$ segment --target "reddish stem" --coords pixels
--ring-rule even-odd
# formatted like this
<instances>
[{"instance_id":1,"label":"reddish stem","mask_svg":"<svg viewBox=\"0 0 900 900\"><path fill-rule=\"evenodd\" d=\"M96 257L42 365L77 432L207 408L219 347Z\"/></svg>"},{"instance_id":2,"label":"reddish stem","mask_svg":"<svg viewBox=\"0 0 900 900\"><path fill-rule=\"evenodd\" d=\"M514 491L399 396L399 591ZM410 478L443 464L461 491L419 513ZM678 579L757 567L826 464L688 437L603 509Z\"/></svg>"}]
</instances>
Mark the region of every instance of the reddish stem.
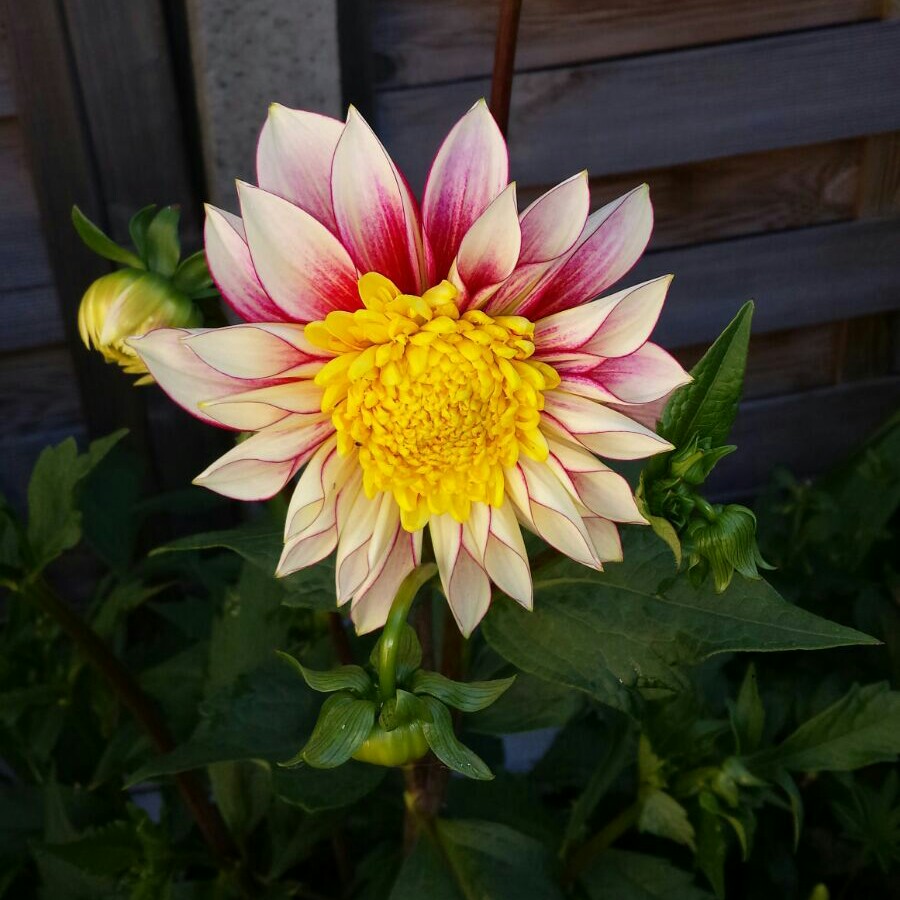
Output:
<instances>
[{"instance_id":1,"label":"reddish stem","mask_svg":"<svg viewBox=\"0 0 900 900\"><path fill-rule=\"evenodd\" d=\"M496 39L490 103L490 109L504 137L508 134L510 103L515 57L522 0L501 0L500 11Z\"/></svg>"}]
</instances>

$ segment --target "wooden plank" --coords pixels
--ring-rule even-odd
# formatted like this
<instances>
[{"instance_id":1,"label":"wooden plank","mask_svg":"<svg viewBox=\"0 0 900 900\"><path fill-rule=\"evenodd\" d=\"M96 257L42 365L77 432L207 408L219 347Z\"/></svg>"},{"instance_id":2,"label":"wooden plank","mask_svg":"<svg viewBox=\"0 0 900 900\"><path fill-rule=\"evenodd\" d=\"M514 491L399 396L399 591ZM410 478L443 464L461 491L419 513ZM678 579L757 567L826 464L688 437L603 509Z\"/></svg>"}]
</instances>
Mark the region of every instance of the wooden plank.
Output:
<instances>
[{"instance_id":1,"label":"wooden plank","mask_svg":"<svg viewBox=\"0 0 900 900\"><path fill-rule=\"evenodd\" d=\"M74 230L68 226L71 207L76 202L102 226L108 225L89 138L79 114L83 103L74 79L67 35L58 5L52 0L34 0L26 4L9 2L6 9L9 29L17 94L21 102L23 134L43 222L47 248L58 293L66 337L70 347L77 344L76 310L85 287L94 279L108 270L108 265L85 249ZM79 353L73 360L89 433L96 436L124 426L131 429L139 444L144 436L143 411L135 391L120 374L104 364L98 354Z\"/></svg>"},{"instance_id":2,"label":"wooden plank","mask_svg":"<svg viewBox=\"0 0 900 900\"><path fill-rule=\"evenodd\" d=\"M900 376L857 382L742 404L731 440L738 446L738 451L718 465L708 484L711 493L729 496L750 496L770 481L772 470L782 465L801 477L813 476L828 470L861 444L900 404Z\"/></svg>"},{"instance_id":3,"label":"wooden plank","mask_svg":"<svg viewBox=\"0 0 900 900\"><path fill-rule=\"evenodd\" d=\"M554 183L587 166L594 174L615 174L760 151L824 142L900 129L900 79L895 78L900 41L900 21L884 21L560 69L520 74L513 88L510 146L513 176L523 184ZM381 136L414 187L421 188L432 155L453 123L488 87L486 80L379 93L377 123Z\"/></svg>"},{"instance_id":4,"label":"wooden plank","mask_svg":"<svg viewBox=\"0 0 900 900\"><path fill-rule=\"evenodd\" d=\"M845 223L744 238L647 254L621 283L634 284L671 271L676 276L655 334L662 345L676 346L707 342L715 338L745 300L752 298L758 303L753 327L757 333L777 331L893 310L900 306L900 255L895 252L900 235L900 218Z\"/></svg>"},{"instance_id":5,"label":"wooden plank","mask_svg":"<svg viewBox=\"0 0 900 900\"><path fill-rule=\"evenodd\" d=\"M134 0L125 4L116 0L62 0L88 127L103 188L110 228L116 237L126 239L129 216L149 203L180 204L187 237L199 238L201 220L197 193L191 177L164 18L159 0Z\"/></svg>"},{"instance_id":6,"label":"wooden plank","mask_svg":"<svg viewBox=\"0 0 900 900\"><path fill-rule=\"evenodd\" d=\"M744 399L748 400L799 392L833 384L835 379L836 331L841 324L828 323L782 332L752 334L744 383ZM674 349L674 355L688 369L692 368L707 349L709 344Z\"/></svg>"},{"instance_id":7,"label":"wooden plank","mask_svg":"<svg viewBox=\"0 0 900 900\"><path fill-rule=\"evenodd\" d=\"M522 71L698 45L878 18L882 0L731 0L726 7L716 0L575 0L530 0L523 4L517 53L517 69ZM379 83L384 86L400 87L490 74L498 5L480 0L375 0L372 37Z\"/></svg>"},{"instance_id":8,"label":"wooden plank","mask_svg":"<svg viewBox=\"0 0 900 900\"><path fill-rule=\"evenodd\" d=\"M591 180L592 209L598 208L643 182L650 184L655 219L651 248L657 249L744 235L852 219L856 214L863 140L854 139L804 147L771 151ZM519 189L519 203L522 208L546 189L548 187Z\"/></svg>"},{"instance_id":9,"label":"wooden plank","mask_svg":"<svg viewBox=\"0 0 900 900\"><path fill-rule=\"evenodd\" d=\"M8 30L5 20L4 10L0 6L0 119L15 115L16 109L15 96L12 88L11 67L8 42Z\"/></svg>"},{"instance_id":10,"label":"wooden plank","mask_svg":"<svg viewBox=\"0 0 900 900\"><path fill-rule=\"evenodd\" d=\"M56 289L52 284L0 293L0 353L30 349L61 342L66 337L60 312Z\"/></svg>"},{"instance_id":11,"label":"wooden plank","mask_svg":"<svg viewBox=\"0 0 900 900\"><path fill-rule=\"evenodd\" d=\"M65 346L56 346L31 352L10 354L0 357L0 419L4 424L4 439L8 440L33 434L41 430L74 429L80 426L82 419L81 409L71 356Z\"/></svg>"}]
</instances>

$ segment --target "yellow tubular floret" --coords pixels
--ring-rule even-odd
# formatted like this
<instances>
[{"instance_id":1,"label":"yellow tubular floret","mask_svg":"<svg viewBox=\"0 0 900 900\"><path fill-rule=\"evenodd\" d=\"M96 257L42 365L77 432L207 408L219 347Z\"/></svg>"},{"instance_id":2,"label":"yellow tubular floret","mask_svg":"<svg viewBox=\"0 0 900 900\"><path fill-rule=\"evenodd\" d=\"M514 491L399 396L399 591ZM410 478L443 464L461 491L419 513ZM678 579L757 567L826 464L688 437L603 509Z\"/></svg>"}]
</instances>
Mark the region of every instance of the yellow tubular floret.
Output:
<instances>
[{"instance_id":1,"label":"yellow tubular floret","mask_svg":"<svg viewBox=\"0 0 900 900\"><path fill-rule=\"evenodd\" d=\"M359 293L365 308L354 312L333 311L324 320L306 325L306 338L317 347L339 354L320 371L315 382L325 388L321 409L330 414L338 435L339 453L358 452L367 496L390 491L400 508L402 525L411 532L425 526L430 516L448 513L461 522L468 520L473 502L501 506L504 496L503 468L514 465L521 453L539 461L547 458L548 447L539 427L543 393L560 383L552 367L529 359L534 354L533 324L521 316L492 317L477 309L461 313L456 304L457 289L447 280L429 289L421 297L401 294L392 282L373 271L359 278Z\"/></svg>"}]
</instances>

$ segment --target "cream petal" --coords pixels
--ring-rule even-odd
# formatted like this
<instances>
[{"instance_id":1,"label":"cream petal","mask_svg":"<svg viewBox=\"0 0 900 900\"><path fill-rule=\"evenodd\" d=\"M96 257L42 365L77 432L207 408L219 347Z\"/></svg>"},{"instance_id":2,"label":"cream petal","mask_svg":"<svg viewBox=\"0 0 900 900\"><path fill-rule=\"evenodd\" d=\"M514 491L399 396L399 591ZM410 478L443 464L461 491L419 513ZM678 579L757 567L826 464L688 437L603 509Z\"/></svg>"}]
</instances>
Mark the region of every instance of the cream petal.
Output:
<instances>
[{"instance_id":1,"label":"cream petal","mask_svg":"<svg viewBox=\"0 0 900 900\"><path fill-rule=\"evenodd\" d=\"M304 323L322 319L333 310L353 310L361 307L357 287L357 273L349 254L337 237L309 213L282 198L239 181L238 192L251 256L260 280L270 297L293 322Z\"/></svg>"},{"instance_id":2,"label":"cream petal","mask_svg":"<svg viewBox=\"0 0 900 900\"><path fill-rule=\"evenodd\" d=\"M585 515L584 520L597 555L602 562L621 562L623 557L621 540L616 525L612 522L600 517Z\"/></svg>"},{"instance_id":3,"label":"cream petal","mask_svg":"<svg viewBox=\"0 0 900 900\"><path fill-rule=\"evenodd\" d=\"M286 319L286 314L272 302L261 283L255 269L246 240L243 224L239 218L207 204L204 232L204 241L207 261L211 276L223 298L241 318L249 322L260 321L280 321Z\"/></svg>"},{"instance_id":4,"label":"cream petal","mask_svg":"<svg viewBox=\"0 0 900 900\"><path fill-rule=\"evenodd\" d=\"M585 450L573 445L554 439L547 439L550 452L547 463L572 496L593 514L617 522L647 524L638 509L629 484L623 477L606 466Z\"/></svg>"},{"instance_id":5,"label":"cream petal","mask_svg":"<svg viewBox=\"0 0 900 900\"><path fill-rule=\"evenodd\" d=\"M306 211L333 232L337 231L331 200L331 169L336 146L345 126L343 122L317 113L293 109L274 103L269 106L268 117L260 135L256 158L258 182L262 189L288 200Z\"/></svg>"},{"instance_id":6,"label":"cream petal","mask_svg":"<svg viewBox=\"0 0 900 900\"><path fill-rule=\"evenodd\" d=\"M201 403L206 400L244 391L255 383L264 384L264 379L257 382L238 379L220 372L203 361L188 344L187 340L203 334L219 333L225 329L198 330L175 329L157 329L142 336L129 338L128 343L145 363L154 378L164 392L173 400L193 415L210 424L225 427L201 408Z\"/></svg>"},{"instance_id":7,"label":"cream petal","mask_svg":"<svg viewBox=\"0 0 900 900\"><path fill-rule=\"evenodd\" d=\"M515 183L508 186L490 205L466 233L462 240L454 267L470 302L482 290L499 284L511 274L518 259L521 243L521 234L517 211Z\"/></svg>"},{"instance_id":8,"label":"cream petal","mask_svg":"<svg viewBox=\"0 0 900 900\"><path fill-rule=\"evenodd\" d=\"M322 416L318 422L291 428L290 417L279 429L260 432L244 441L220 458L194 479L194 483L234 499L245 500L260 500L269 498L278 492L313 454L320 444L334 429L328 417Z\"/></svg>"},{"instance_id":9,"label":"cream petal","mask_svg":"<svg viewBox=\"0 0 900 900\"><path fill-rule=\"evenodd\" d=\"M465 234L508 183L508 156L505 141L484 100L479 100L455 125L443 142L434 160L425 185L422 210L424 229L432 249L433 282L446 278Z\"/></svg>"},{"instance_id":10,"label":"cream petal","mask_svg":"<svg viewBox=\"0 0 900 900\"><path fill-rule=\"evenodd\" d=\"M539 263L553 260L570 250L583 231L589 211L590 201L587 172L582 171L556 186L534 201L521 215L522 244L519 263Z\"/></svg>"},{"instance_id":11,"label":"cream petal","mask_svg":"<svg viewBox=\"0 0 900 900\"><path fill-rule=\"evenodd\" d=\"M347 122L336 149L332 169L332 200L340 236L361 273L378 272L393 281L402 292L419 295L428 285L424 284L424 254L417 206L406 183L384 148L363 118L351 106Z\"/></svg>"},{"instance_id":12,"label":"cream petal","mask_svg":"<svg viewBox=\"0 0 900 900\"><path fill-rule=\"evenodd\" d=\"M335 562L335 575L338 606L350 599L366 580L372 568L369 551L376 530L381 522L393 517L393 526L381 541L380 553L375 562L380 562L386 549L396 533L399 522L399 511L393 499L384 493L372 499L368 498L364 491L359 491L348 513L346 526L341 532ZM384 515L383 510L394 506L394 517ZM382 525L382 534L387 529Z\"/></svg>"},{"instance_id":13,"label":"cream petal","mask_svg":"<svg viewBox=\"0 0 900 900\"><path fill-rule=\"evenodd\" d=\"M557 390L546 392L543 420L553 420L561 426L565 435L583 445L598 455L614 459L638 459L672 449L672 445L649 429L616 411L586 398Z\"/></svg>"},{"instance_id":14,"label":"cream petal","mask_svg":"<svg viewBox=\"0 0 900 900\"><path fill-rule=\"evenodd\" d=\"M591 379L602 384L612 395L616 402L642 404L657 400L690 381L691 377L671 355L657 345L648 342L631 354L606 360L589 375Z\"/></svg>"},{"instance_id":15,"label":"cream petal","mask_svg":"<svg viewBox=\"0 0 900 900\"><path fill-rule=\"evenodd\" d=\"M489 529L486 544L482 552L483 564L491 580L505 593L527 609L533 608L533 594L531 574L527 553L519 524L511 503L505 503L499 507L489 507Z\"/></svg>"},{"instance_id":16,"label":"cream petal","mask_svg":"<svg viewBox=\"0 0 900 900\"><path fill-rule=\"evenodd\" d=\"M411 534L400 527L393 539L388 552L381 565L372 571L367 581L360 589L352 601L351 615L358 633L364 634L384 626L398 589L405 578L421 561L422 530Z\"/></svg>"},{"instance_id":17,"label":"cream petal","mask_svg":"<svg viewBox=\"0 0 900 900\"><path fill-rule=\"evenodd\" d=\"M466 527L447 514L430 518L429 527L442 585L452 613L462 634L468 637L486 613L490 603L490 581L478 555L477 542Z\"/></svg>"},{"instance_id":18,"label":"cream petal","mask_svg":"<svg viewBox=\"0 0 900 900\"><path fill-rule=\"evenodd\" d=\"M255 323L199 331L185 338L186 346L208 366L227 377L245 380L270 380L297 374L298 367L307 366L312 376L327 361L324 357L310 355L298 348L297 341L306 346L301 325Z\"/></svg>"},{"instance_id":19,"label":"cream petal","mask_svg":"<svg viewBox=\"0 0 900 900\"><path fill-rule=\"evenodd\" d=\"M524 299L515 311L533 320L582 304L601 293L625 274L639 258L647 244L652 228L653 217L647 185L643 185L592 214L575 246L546 274L532 293Z\"/></svg>"},{"instance_id":20,"label":"cream petal","mask_svg":"<svg viewBox=\"0 0 900 900\"><path fill-rule=\"evenodd\" d=\"M257 431L270 426L291 414L318 416L321 411L321 400L325 390L309 379L291 380L285 383L259 388L200 404L204 410L223 424L245 431Z\"/></svg>"}]
</instances>

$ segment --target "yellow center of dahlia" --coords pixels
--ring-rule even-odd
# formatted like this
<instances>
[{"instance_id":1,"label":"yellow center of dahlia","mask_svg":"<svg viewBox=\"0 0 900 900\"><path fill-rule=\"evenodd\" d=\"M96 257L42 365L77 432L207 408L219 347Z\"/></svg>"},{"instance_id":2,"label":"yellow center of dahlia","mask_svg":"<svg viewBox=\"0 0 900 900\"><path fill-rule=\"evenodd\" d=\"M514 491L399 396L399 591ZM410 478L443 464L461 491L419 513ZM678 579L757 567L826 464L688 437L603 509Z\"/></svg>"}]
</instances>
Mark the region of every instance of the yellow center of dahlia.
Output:
<instances>
[{"instance_id":1,"label":"yellow center of dahlia","mask_svg":"<svg viewBox=\"0 0 900 900\"><path fill-rule=\"evenodd\" d=\"M500 507L504 496L503 468L514 465L521 453L538 460L546 459L548 449L539 427L544 392L560 383L553 368L534 359L533 324L521 316L490 316L476 309L461 314L456 303L457 289L446 280L419 296L401 294L392 281L374 272L359 279L359 293L365 308L354 312L336 311L305 327L306 337L315 345L336 354L320 371L314 381L323 388L322 411L331 414L338 438L338 451L345 455L358 448L364 488L370 499L380 492L392 492L400 508L403 527L411 531L421 528L432 514L450 513L461 523L468 518L473 501Z\"/></svg>"}]
</instances>

